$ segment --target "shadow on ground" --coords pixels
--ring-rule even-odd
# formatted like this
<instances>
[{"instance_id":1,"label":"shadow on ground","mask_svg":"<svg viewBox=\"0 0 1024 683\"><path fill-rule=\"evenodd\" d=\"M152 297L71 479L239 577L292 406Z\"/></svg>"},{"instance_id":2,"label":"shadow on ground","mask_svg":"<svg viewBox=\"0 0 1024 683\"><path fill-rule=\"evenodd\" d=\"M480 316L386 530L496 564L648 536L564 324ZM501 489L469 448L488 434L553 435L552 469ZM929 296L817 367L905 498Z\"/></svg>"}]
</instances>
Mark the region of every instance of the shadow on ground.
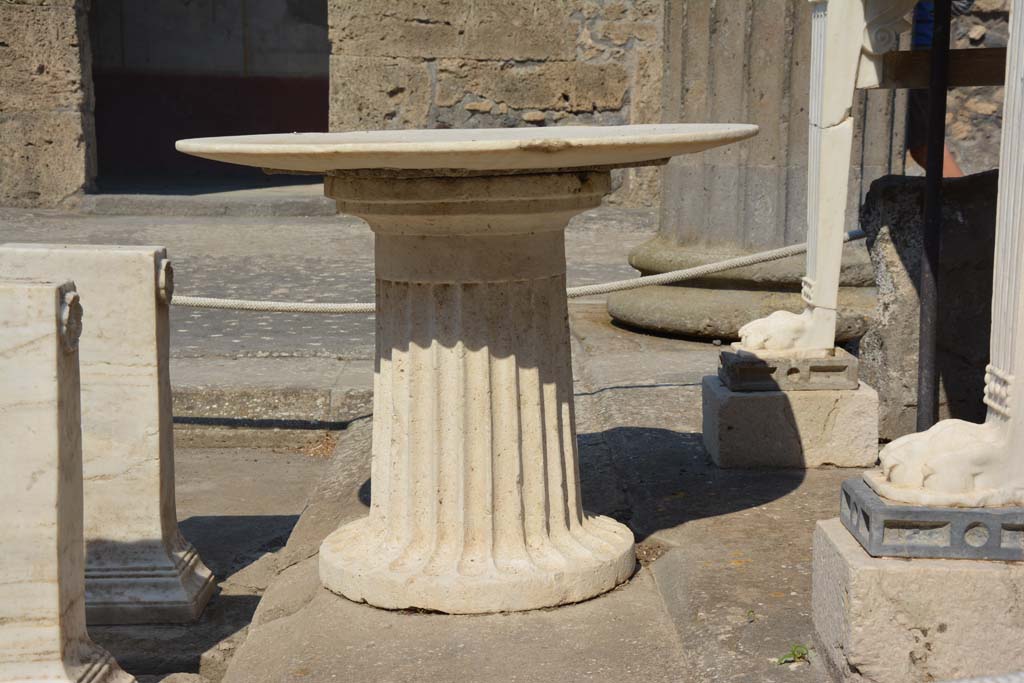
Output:
<instances>
[{"instance_id":1,"label":"shadow on ground","mask_svg":"<svg viewBox=\"0 0 1024 683\"><path fill-rule=\"evenodd\" d=\"M298 515L210 515L189 517L178 524L182 532L193 544L218 581L218 588L198 621L194 623L98 626L89 624L89 633L96 642L108 649L123 668L134 675L188 672L197 674L203 667L224 668L233 649L232 637L244 630L252 620L262 592L276 571L272 554L284 546L298 519ZM216 660L218 651L224 655L223 666L209 660L211 651Z\"/></svg>"},{"instance_id":2,"label":"shadow on ground","mask_svg":"<svg viewBox=\"0 0 1024 683\"><path fill-rule=\"evenodd\" d=\"M722 470L710 464L699 432L680 432L660 428L618 427L601 432L581 434L579 438L582 498L589 512L610 516L630 526L639 544L658 531L672 529L695 520L725 515L760 506L783 497L797 489L805 479L805 470ZM620 488L621 496L608 496L608 478L613 478Z\"/></svg>"}]
</instances>

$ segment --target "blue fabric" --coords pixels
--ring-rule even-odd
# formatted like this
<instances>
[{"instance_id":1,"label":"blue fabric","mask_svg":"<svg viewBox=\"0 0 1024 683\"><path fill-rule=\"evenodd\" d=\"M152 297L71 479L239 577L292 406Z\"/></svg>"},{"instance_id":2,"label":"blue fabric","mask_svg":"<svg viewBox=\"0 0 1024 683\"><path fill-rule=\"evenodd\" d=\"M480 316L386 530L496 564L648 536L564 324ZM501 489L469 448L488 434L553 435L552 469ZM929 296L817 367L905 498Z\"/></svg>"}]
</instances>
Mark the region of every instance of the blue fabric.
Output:
<instances>
[{"instance_id":1,"label":"blue fabric","mask_svg":"<svg viewBox=\"0 0 1024 683\"><path fill-rule=\"evenodd\" d=\"M914 6L911 45L913 49L929 49L932 44L934 29L934 0L921 0ZM968 14L972 10L975 0L952 0L951 14L955 16Z\"/></svg>"},{"instance_id":2,"label":"blue fabric","mask_svg":"<svg viewBox=\"0 0 1024 683\"><path fill-rule=\"evenodd\" d=\"M912 37L911 44L913 49L927 49L931 47L933 39L934 27L934 4L933 0L922 0L914 6L913 16Z\"/></svg>"}]
</instances>

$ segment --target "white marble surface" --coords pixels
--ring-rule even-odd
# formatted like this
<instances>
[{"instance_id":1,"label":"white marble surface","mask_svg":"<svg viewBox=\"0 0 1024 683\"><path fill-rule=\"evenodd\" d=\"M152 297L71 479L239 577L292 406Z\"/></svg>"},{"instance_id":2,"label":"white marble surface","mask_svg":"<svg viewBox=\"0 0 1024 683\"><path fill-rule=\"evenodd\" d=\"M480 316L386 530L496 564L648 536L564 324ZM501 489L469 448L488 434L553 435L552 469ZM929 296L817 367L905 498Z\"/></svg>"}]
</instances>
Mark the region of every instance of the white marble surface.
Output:
<instances>
[{"instance_id":1,"label":"white marble surface","mask_svg":"<svg viewBox=\"0 0 1024 683\"><path fill-rule=\"evenodd\" d=\"M178 141L176 147L179 151L200 157L244 165L291 171L320 173L348 169L421 169L524 170L641 164L681 154L692 153L751 137L757 133L757 126L746 124L650 124L614 126L564 126L537 128L358 131L339 133L301 133L205 138Z\"/></svg>"},{"instance_id":2,"label":"white marble surface","mask_svg":"<svg viewBox=\"0 0 1024 683\"><path fill-rule=\"evenodd\" d=\"M49 682L129 683L135 679L121 671L107 653L90 642L86 630L83 575L82 474L77 338L81 323L81 310L73 284L27 280L0 280L0 435L0 497L3 501L5 520L0 529L0 680L6 683Z\"/></svg>"},{"instance_id":3,"label":"white marble surface","mask_svg":"<svg viewBox=\"0 0 1024 683\"><path fill-rule=\"evenodd\" d=\"M163 247L10 244L0 246L0 272L25 276L74 279L84 299L86 327L80 347L85 496L86 582L87 611L90 623L126 623L190 621L198 616L214 588L214 579L190 543L179 533L175 509L173 439L169 369L168 286L174 280Z\"/></svg>"}]
</instances>

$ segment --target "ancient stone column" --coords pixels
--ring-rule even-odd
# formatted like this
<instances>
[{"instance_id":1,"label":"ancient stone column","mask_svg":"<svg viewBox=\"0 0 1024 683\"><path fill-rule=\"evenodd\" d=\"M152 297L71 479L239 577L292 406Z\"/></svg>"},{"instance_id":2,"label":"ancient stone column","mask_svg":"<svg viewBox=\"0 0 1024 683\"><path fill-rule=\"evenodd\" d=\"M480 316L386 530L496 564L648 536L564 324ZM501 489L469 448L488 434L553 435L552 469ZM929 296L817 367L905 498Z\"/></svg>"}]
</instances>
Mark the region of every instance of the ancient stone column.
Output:
<instances>
[{"instance_id":1,"label":"ancient stone column","mask_svg":"<svg viewBox=\"0 0 1024 683\"><path fill-rule=\"evenodd\" d=\"M87 303L87 326L81 344L82 421L85 487L86 591L89 623L143 623L191 621L200 615L216 584L194 547L179 533L175 506L173 436L169 371L169 302L173 287L172 270L163 247L8 244L0 247L0 272L29 277L73 277Z\"/></svg>"},{"instance_id":2,"label":"ancient stone column","mask_svg":"<svg viewBox=\"0 0 1024 683\"><path fill-rule=\"evenodd\" d=\"M630 264L645 274L660 273L805 241L807 237L808 110L811 56L811 4L805 0L688 0L666 4L666 121L756 122L762 131L749 145L720 148L675 159L664 169L660 227L657 236L630 253ZM777 310L802 311L801 284L806 259L797 257L731 271L674 286L645 288L609 295L609 313L617 320L640 327L673 333L734 340L741 325ZM902 170L902 109L891 91L858 92L854 100L853 162L850 166L850 189L846 210L846 230L857 228L859 201L872 179ZM841 341L864 332L874 306L872 269L863 244L846 244L843 253L837 336Z\"/></svg>"},{"instance_id":3,"label":"ancient stone column","mask_svg":"<svg viewBox=\"0 0 1024 683\"><path fill-rule=\"evenodd\" d=\"M477 177L409 178L352 174L328 178L327 194L338 200L340 211L364 218L375 231L378 364L375 375L371 515L342 527L325 540L320 550L320 574L325 586L354 600L389 608L419 607L458 613L522 610L582 600L609 589L627 578L634 569L633 537L629 529L611 519L585 514L581 505L570 358L563 233L570 216L598 205L611 184L607 171Z\"/></svg>"},{"instance_id":4,"label":"ancient stone column","mask_svg":"<svg viewBox=\"0 0 1024 683\"><path fill-rule=\"evenodd\" d=\"M0 525L0 676L2 682L130 683L136 679L121 671L108 653L92 643L87 635L85 618L81 436L79 406L78 336L81 329L81 307L73 283L61 285L35 280L1 280L0 285L0 467L0 495L4 508L4 523Z\"/></svg>"}]
</instances>

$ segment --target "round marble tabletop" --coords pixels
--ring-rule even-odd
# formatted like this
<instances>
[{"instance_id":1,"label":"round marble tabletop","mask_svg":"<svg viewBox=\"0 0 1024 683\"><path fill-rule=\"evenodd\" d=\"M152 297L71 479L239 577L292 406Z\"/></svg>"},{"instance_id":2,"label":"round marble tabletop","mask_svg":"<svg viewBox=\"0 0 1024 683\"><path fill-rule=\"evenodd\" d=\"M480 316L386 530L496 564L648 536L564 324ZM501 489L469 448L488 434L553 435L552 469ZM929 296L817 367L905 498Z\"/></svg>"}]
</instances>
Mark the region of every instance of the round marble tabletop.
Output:
<instances>
[{"instance_id":1,"label":"round marble tabletop","mask_svg":"<svg viewBox=\"0 0 1024 683\"><path fill-rule=\"evenodd\" d=\"M312 173L362 169L451 169L489 171L640 165L682 154L693 153L755 136L759 127L749 124L645 124L614 126L566 126L531 128L358 131L338 133L296 133L187 139L178 141L175 147L181 152L213 160L285 171Z\"/></svg>"}]
</instances>

